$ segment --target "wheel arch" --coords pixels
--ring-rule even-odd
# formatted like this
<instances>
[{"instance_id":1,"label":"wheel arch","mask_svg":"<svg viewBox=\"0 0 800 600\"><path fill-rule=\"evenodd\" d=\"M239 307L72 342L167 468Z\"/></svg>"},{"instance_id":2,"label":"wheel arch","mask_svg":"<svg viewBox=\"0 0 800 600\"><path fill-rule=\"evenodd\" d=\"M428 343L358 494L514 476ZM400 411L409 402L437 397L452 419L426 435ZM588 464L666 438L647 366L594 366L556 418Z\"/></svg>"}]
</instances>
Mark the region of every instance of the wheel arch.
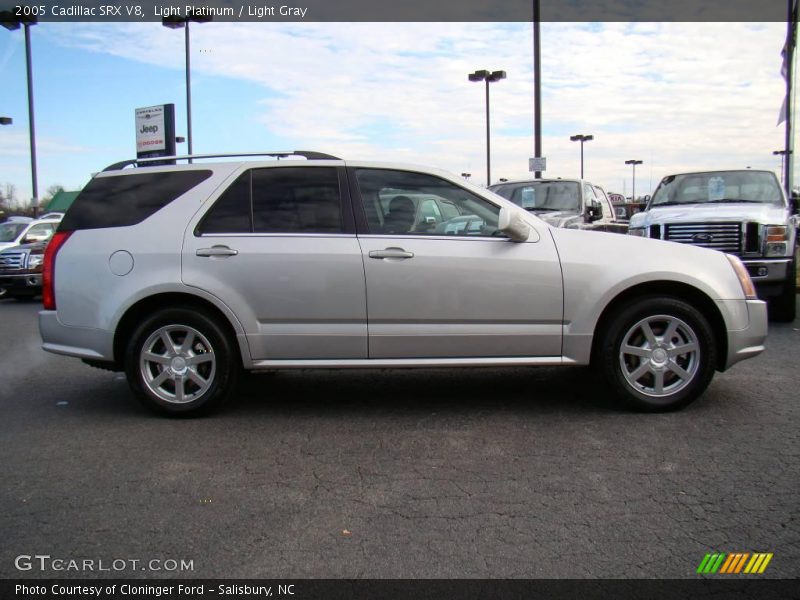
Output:
<instances>
[{"instance_id":1,"label":"wheel arch","mask_svg":"<svg viewBox=\"0 0 800 600\"><path fill-rule=\"evenodd\" d=\"M605 332L610 325L615 314L620 308L636 299L650 296L676 298L687 302L698 308L709 321L718 348L716 370L724 371L728 347L725 322L721 312L714 301L705 293L692 285L675 281L651 281L638 284L624 290L607 303L600 315L596 323L592 340L591 362L596 363L599 349Z\"/></svg>"},{"instance_id":2,"label":"wheel arch","mask_svg":"<svg viewBox=\"0 0 800 600\"><path fill-rule=\"evenodd\" d=\"M221 309L209 300L193 294L182 292L163 292L144 297L128 307L118 322L114 334L113 347L114 363L122 364L126 345L136 327L143 317L163 308L189 308L203 311L213 317L225 331L232 343L239 348L242 362L246 360L247 349L245 345L244 338L236 333L242 329Z\"/></svg>"}]
</instances>

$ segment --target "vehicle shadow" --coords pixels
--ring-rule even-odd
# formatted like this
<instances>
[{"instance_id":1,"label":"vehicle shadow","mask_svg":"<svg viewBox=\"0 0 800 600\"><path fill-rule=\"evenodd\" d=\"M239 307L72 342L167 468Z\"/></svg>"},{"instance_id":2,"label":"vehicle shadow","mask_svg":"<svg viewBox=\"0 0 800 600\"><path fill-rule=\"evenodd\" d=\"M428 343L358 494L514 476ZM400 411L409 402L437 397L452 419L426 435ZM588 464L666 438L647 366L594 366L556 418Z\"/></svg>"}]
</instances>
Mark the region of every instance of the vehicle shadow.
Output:
<instances>
[{"instance_id":1,"label":"vehicle shadow","mask_svg":"<svg viewBox=\"0 0 800 600\"><path fill-rule=\"evenodd\" d=\"M226 411L232 415L279 414L341 416L345 414L384 414L504 412L508 411L546 413L563 412L626 412L600 376L588 367L505 367L499 368L411 369L293 370L248 374L243 377L237 396Z\"/></svg>"}]
</instances>

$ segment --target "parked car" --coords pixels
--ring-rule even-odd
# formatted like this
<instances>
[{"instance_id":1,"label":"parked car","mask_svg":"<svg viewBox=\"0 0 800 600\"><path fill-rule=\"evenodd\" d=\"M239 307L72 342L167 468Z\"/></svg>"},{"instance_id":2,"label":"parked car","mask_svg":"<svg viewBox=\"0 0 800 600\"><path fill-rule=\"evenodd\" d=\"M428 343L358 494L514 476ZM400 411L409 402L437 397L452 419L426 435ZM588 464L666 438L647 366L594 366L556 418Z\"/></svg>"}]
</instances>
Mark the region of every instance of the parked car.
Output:
<instances>
[{"instance_id":1,"label":"parked car","mask_svg":"<svg viewBox=\"0 0 800 600\"><path fill-rule=\"evenodd\" d=\"M792 214L798 211L788 200L773 172L747 169L676 174L665 177L660 183L644 212L633 216L630 225L630 234L714 249L741 257L761 298L769 300L770 315L774 320L790 322L796 318L796 230Z\"/></svg>"},{"instance_id":2,"label":"parked car","mask_svg":"<svg viewBox=\"0 0 800 600\"><path fill-rule=\"evenodd\" d=\"M767 330L765 302L757 300L749 275L737 257L705 249L625 236L597 235L551 226L536 215L453 174L417 166L340 160L320 153L295 152L309 160L204 162L196 156L193 164L147 167L149 160L119 162L94 177L71 206L46 250L43 269L43 305L39 321L44 350L80 358L90 365L124 372L135 395L151 408L173 415L193 414L219 406L233 394L240 370L575 365L596 364L612 388L630 405L649 412L676 409L696 399L715 373L762 352ZM432 227L413 198L431 198L458 212Z\"/></svg>"},{"instance_id":3,"label":"parked car","mask_svg":"<svg viewBox=\"0 0 800 600\"><path fill-rule=\"evenodd\" d=\"M41 293L42 282L41 277L43 260L47 241L40 241L7 248L0 251L0 297L8 297L18 299L29 299Z\"/></svg>"},{"instance_id":4,"label":"parked car","mask_svg":"<svg viewBox=\"0 0 800 600\"><path fill-rule=\"evenodd\" d=\"M22 244L48 240L52 236L60 221L52 219L26 220L10 219L0 224L0 250Z\"/></svg>"},{"instance_id":5,"label":"parked car","mask_svg":"<svg viewBox=\"0 0 800 600\"><path fill-rule=\"evenodd\" d=\"M585 229L623 233L627 232L627 223L623 223L618 218L605 192L601 187L581 179L535 179L500 183L488 187L488 189L519 206L535 214L543 220L555 227Z\"/></svg>"}]
</instances>

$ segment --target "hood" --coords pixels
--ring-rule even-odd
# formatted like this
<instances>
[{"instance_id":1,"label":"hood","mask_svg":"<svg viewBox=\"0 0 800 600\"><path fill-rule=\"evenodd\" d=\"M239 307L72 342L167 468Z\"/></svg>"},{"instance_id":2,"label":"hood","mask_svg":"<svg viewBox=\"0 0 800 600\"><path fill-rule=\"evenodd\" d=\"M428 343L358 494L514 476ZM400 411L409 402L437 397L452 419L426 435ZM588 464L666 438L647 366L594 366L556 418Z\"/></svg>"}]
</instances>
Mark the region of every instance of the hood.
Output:
<instances>
[{"instance_id":1,"label":"hood","mask_svg":"<svg viewBox=\"0 0 800 600\"><path fill-rule=\"evenodd\" d=\"M581 222L580 214L576 210L554 211L545 211L529 210L528 212L535 215L548 224L554 227L563 228L572 225L573 221L577 222Z\"/></svg>"},{"instance_id":2,"label":"hood","mask_svg":"<svg viewBox=\"0 0 800 600\"><path fill-rule=\"evenodd\" d=\"M0 251L8 249L15 252L22 251L34 253L43 253L47 245L48 241L39 241L26 244L20 244L16 245L12 243L8 245L8 243L0 245Z\"/></svg>"},{"instance_id":3,"label":"hood","mask_svg":"<svg viewBox=\"0 0 800 600\"><path fill-rule=\"evenodd\" d=\"M645 212L638 213L632 216L630 222L630 227L647 227L654 224L671 223L706 222L754 221L763 224L784 224L788 217L788 210L785 206L763 203L743 203L718 204L698 203L679 205L673 205L651 208Z\"/></svg>"}]
</instances>

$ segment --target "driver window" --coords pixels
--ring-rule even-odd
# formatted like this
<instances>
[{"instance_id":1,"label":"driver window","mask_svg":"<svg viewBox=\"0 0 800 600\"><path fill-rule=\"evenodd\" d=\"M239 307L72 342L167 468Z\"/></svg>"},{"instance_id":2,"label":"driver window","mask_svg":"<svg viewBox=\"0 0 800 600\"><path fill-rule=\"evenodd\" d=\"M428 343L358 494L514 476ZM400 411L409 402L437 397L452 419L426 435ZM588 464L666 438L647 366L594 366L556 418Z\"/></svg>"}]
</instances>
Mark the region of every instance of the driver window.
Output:
<instances>
[{"instance_id":1,"label":"driver window","mask_svg":"<svg viewBox=\"0 0 800 600\"><path fill-rule=\"evenodd\" d=\"M500 235L497 228L500 208L451 182L431 175L402 171L374 169L356 169L356 176L361 194L370 234L385 235L422 235L479 237Z\"/></svg>"}]
</instances>

